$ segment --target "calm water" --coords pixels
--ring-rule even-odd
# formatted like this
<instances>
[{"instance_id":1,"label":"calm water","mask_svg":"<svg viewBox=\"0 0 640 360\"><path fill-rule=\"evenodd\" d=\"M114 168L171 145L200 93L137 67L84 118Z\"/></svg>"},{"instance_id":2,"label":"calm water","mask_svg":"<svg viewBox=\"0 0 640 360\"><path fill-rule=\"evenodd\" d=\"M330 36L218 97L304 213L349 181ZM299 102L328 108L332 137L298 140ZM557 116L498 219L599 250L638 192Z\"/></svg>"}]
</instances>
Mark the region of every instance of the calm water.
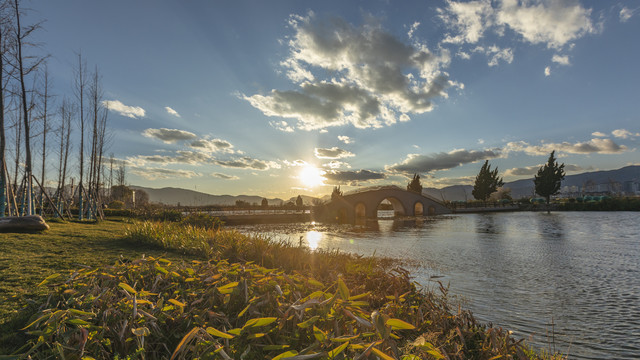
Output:
<instances>
[{"instance_id":1,"label":"calm water","mask_svg":"<svg viewBox=\"0 0 640 360\"><path fill-rule=\"evenodd\" d=\"M414 278L425 287L433 287L433 276L445 284L449 283L451 292L465 298L466 304L480 320L513 330L518 336L527 338L533 344L548 350L552 346L552 328L555 348L574 359L640 359L640 213L624 212L559 212L550 214L524 212L518 213L452 215L417 221L380 220L364 226L315 225L311 224L266 225L239 227L239 231L269 233L273 238L284 239L314 248L336 249L367 255L374 254L415 260L421 265L413 270Z\"/></svg>"}]
</instances>

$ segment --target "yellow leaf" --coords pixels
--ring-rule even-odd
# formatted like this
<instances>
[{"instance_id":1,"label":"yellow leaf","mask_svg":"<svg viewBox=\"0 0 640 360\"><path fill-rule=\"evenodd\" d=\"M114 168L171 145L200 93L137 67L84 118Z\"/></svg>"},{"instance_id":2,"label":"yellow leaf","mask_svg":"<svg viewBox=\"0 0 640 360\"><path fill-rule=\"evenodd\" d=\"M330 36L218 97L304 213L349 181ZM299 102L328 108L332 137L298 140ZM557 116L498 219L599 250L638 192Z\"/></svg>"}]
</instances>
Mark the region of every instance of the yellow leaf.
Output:
<instances>
[{"instance_id":1,"label":"yellow leaf","mask_svg":"<svg viewBox=\"0 0 640 360\"><path fill-rule=\"evenodd\" d=\"M132 294L136 294L136 290L132 288L132 287L125 283L121 282L120 284L119 282L119 287L123 289Z\"/></svg>"},{"instance_id":2,"label":"yellow leaf","mask_svg":"<svg viewBox=\"0 0 640 360\"><path fill-rule=\"evenodd\" d=\"M386 325L391 327L393 331L394 330L411 330L416 328L412 325L399 319L390 319L386 321Z\"/></svg>"},{"instance_id":3,"label":"yellow leaf","mask_svg":"<svg viewBox=\"0 0 640 360\"><path fill-rule=\"evenodd\" d=\"M196 335L200 328L196 327L195 326L192 330L185 335L177 346L174 352L171 357L171 360L177 358L183 347Z\"/></svg>"},{"instance_id":4,"label":"yellow leaf","mask_svg":"<svg viewBox=\"0 0 640 360\"><path fill-rule=\"evenodd\" d=\"M377 356L385 360L395 360L394 358L386 354L374 347L374 348L371 349Z\"/></svg>"},{"instance_id":5,"label":"yellow leaf","mask_svg":"<svg viewBox=\"0 0 640 360\"><path fill-rule=\"evenodd\" d=\"M186 305L186 304L174 299L169 299L168 302L170 302L170 303L180 307L185 307Z\"/></svg>"},{"instance_id":6,"label":"yellow leaf","mask_svg":"<svg viewBox=\"0 0 640 360\"><path fill-rule=\"evenodd\" d=\"M319 316L314 316L309 319L301 323L298 323L297 326L304 329L305 328L307 328L314 324L319 318Z\"/></svg>"},{"instance_id":7,"label":"yellow leaf","mask_svg":"<svg viewBox=\"0 0 640 360\"><path fill-rule=\"evenodd\" d=\"M264 318L256 318L248 320L245 324L242 329L244 329L250 327L256 327L265 326L272 323L276 321L278 319L275 317L266 317Z\"/></svg>"},{"instance_id":8,"label":"yellow leaf","mask_svg":"<svg viewBox=\"0 0 640 360\"><path fill-rule=\"evenodd\" d=\"M230 339L234 338L234 336L230 334L220 331L212 327L208 327L206 330L206 332L214 336L223 338Z\"/></svg>"},{"instance_id":9,"label":"yellow leaf","mask_svg":"<svg viewBox=\"0 0 640 360\"><path fill-rule=\"evenodd\" d=\"M328 353L328 357L331 359L335 358L335 357L347 348L348 345L349 347L349 342L345 342L345 343L334 349Z\"/></svg>"},{"instance_id":10,"label":"yellow leaf","mask_svg":"<svg viewBox=\"0 0 640 360\"><path fill-rule=\"evenodd\" d=\"M280 354L272 359L273 360L278 360L290 357L296 356L298 353L297 351L293 350Z\"/></svg>"},{"instance_id":11,"label":"yellow leaf","mask_svg":"<svg viewBox=\"0 0 640 360\"><path fill-rule=\"evenodd\" d=\"M338 290L341 297L345 300L347 300L349 297L349 290L347 286L344 282L341 277L339 278L338 279Z\"/></svg>"},{"instance_id":12,"label":"yellow leaf","mask_svg":"<svg viewBox=\"0 0 640 360\"><path fill-rule=\"evenodd\" d=\"M314 325L313 328L314 333L314 337L320 342L324 342L327 338L326 333L321 330Z\"/></svg>"},{"instance_id":13,"label":"yellow leaf","mask_svg":"<svg viewBox=\"0 0 640 360\"><path fill-rule=\"evenodd\" d=\"M57 273L56 273L45 278L42 282L37 285L38 287L44 285L57 278L61 276L61 274Z\"/></svg>"}]
</instances>

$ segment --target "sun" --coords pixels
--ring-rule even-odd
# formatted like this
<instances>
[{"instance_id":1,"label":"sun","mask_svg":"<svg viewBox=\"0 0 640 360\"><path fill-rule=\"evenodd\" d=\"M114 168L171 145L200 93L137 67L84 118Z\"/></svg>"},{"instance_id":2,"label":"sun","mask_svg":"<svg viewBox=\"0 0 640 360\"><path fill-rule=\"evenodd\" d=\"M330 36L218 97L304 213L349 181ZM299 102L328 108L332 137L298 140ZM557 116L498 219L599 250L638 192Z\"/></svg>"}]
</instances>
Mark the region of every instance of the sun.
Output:
<instances>
[{"instance_id":1,"label":"sun","mask_svg":"<svg viewBox=\"0 0 640 360\"><path fill-rule=\"evenodd\" d=\"M301 182L307 187L311 188L322 185L324 180L323 176L321 176L325 173L321 170L313 166L304 166L300 171L298 177Z\"/></svg>"}]
</instances>

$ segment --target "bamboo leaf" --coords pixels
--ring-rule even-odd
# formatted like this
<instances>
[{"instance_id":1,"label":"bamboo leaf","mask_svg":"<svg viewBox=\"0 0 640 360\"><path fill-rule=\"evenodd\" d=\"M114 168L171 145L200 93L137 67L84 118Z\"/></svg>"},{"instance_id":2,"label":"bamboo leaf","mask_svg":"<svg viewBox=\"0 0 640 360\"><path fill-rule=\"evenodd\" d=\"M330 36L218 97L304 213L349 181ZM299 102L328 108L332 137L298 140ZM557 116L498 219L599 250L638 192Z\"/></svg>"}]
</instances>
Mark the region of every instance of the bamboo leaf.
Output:
<instances>
[{"instance_id":1,"label":"bamboo leaf","mask_svg":"<svg viewBox=\"0 0 640 360\"><path fill-rule=\"evenodd\" d=\"M173 353L171 357L171 360L176 359L182 350L186 345L198 332L200 328L199 327L195 327L185 335L177 346Z\"/></svg>"},{"instance_id":2,"label":"bamboo leaf","mask_svg":"<svg viewBox=\"0 0 640 360\"><path fill-rule=\"evenodd\" d=\"M280 354L272 359L273 360L278 360L292 357L297 355L298 353L297 351L293 350Z\"/></svg>"},{"instance_id":3,"label":"bamboo leaf","mask_svg":"<svg viewBox=\"0 0 640 360\"><path fill-rule=\"evenodd\" d=\"M227 339L231 339L235 337L234 336L230 334L220 331L212 327L208 327L206 330L206 332L214 336L223 338Z\"/></svg>"},{"instance_id":4,"label":"bamboo leaf","mask_svg":"<svg viewBox=\"0 0 640 360\"><path fill-rule=\"evenodd\" d=\"M371 349L377 356L385 360L395 360L394 358L386 354L380 350L374 347L374 348Z\"/></svg>"},{"instance_id":5,"label":"bamboo leaf","mask_svg":"<svg viewBox=\"0 0 640 360\"><path fill-rule=\"evenodd\" d=\"M318 328L314 325L313 327L314 337L321 343L327 340L327 336L325 332Z\"/></svg>"},{"instance_id":6,"label":"bamboo leaf","mask_svg":"<svg viewBox=\"0 0 640 360\"><path fill-rule=\"evenodd\" d=\"M338 291L340 295L344 300L348 300L349 296L349 290L347 286L341 277L339 278L338 279Z\"/></svg>"},{"instance_id":7,"label":"bamboo leaf","mask_svg":"<svg viewBox=\"0 0 640 360\"><path fill-rule=\"evenodd\" d=\"M175 299L169 299L168 302L175 305L180 307L182 308L186 306L186 304L179 301Z\"/></svg>"},{"instance_id":8,"label":"bamboo leaf","mask_svg":"<svg viewBox=\"0 0 640 360\"><path fill-rule=\"evenodd\" d=\"M297 326L304 329L305 328L307 328L313 325L320 317L318 316L314 316L309 319L301 323L298 323Z\"/></svg>"},{"instance_id":9,"label":"bamboo leaf","mask_svg":"<svg viewBox=\"0 0 640 360\"><path fill-rule=\"evenodd\" d=\"M394 330L410 330L415 329L415 326L399 319L390 319L386 321L386 325L391 327L393 331Z\"/></svg>"},{"instance_id":10,"label":"bamboo leaf","mask_svg":"<svg viewBox=\"0 0 640 360\"><path fill-rule=\"evenodd\" d=\"M283 350L286 349L290 347L290 345L267 345L263 347L264 352L265 351L279 350Z\"/></svg>"},{"instance_id":11,"label":"bamboo leaf","mask_svg":"<svg viewBox=\"0 0 640 360\"><path fill-rule=\"evenodd\" d=\"M42 286L61 276L58 272L47 277L40 283L36 286L38 287Z\"/></svg>"},{"instance_id":12,"label":"bamboo leaf","mask_svg":"<svg viewBox=\"0 0 640 360\"><path fill-rule=\"evenodd\" d=\"M328 357L331 359L333 359L339 354L343 351L349 346L349 342L345 342L345 343L334 349L328 353Z\"/></svg>"},{"instance_id":13,"label":"bamboo leaf","mask_svg":"<svg viewBox=\"0 0 640 360\"><path fill-rule=\"evenodd\" d=\"M139 336L149 336L150 334L150 332L148 328L146 327L139 327L141 328L131 329L131 330L134 335Z\"/></svg>"},{"instance_id":14,"label":"bamboo leaf","mask_svg":"<svg viewBox=\"0 0 640 360\"><path fill-rule=\"evenodd\" d=\"M242 329L248 328L265 326L270 324L276 321L278 319L275 317L266 317L264 318L256 318L248 320L245 324Z\"/></svg>"},{"instance_id":15,"label":"bamboo leaf","mask_svg":"<svg viewBox=\"0 0 640 360\"><path fill-rule=\"evenodd\" d=\"M137 293L136 290L129 285L123 282L120 282L118 286L123 289L130 293L131 294L135 294Z\"/></svg>"},{"instance_id":16,"label":"bamboo leaf","mask_svg":"<svg viewBox=\"0 0 640 360\"><path fill-rule=\"evenodd\" d=\"M77 325L90 325L90 323L84 320L80 319L71 319L66 321L68 324Z\"/></svg>"}]
</instances>

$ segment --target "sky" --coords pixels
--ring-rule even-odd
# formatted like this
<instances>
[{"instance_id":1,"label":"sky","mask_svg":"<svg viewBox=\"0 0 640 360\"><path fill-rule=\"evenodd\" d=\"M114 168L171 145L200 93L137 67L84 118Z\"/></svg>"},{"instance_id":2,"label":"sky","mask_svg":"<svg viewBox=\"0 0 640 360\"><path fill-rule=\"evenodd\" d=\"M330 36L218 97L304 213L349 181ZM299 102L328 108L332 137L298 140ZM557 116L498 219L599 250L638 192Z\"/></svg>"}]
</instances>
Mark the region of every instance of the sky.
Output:
<instances>
[{"instance_id":1,"label":"sky","mask_svg":"<svg viewBox=\"0 0 640 360\"><path fill-rule=\"evenodd\" d=\"M472 183L485 159L508 181L531 178L554 149L569 174L613 169L640 164L637 149L640 136L640 70L640 4L636 1L376 1L163 1L159 0L119 1L58 0L25 2L30 9L27 21L43 20L42 29L33 34L41 52L49 54L48 67L56 99L73 96L72 83L79 52L91 70L99 68L112 139L108 152L127 163L127 183L151 188L178 187L207 193L288 198L300 194L320 197L328 194L338 184L343 191L369 186L393 184L404 187L417 172L426 188Z\"/></svg>"}]
</instances>

